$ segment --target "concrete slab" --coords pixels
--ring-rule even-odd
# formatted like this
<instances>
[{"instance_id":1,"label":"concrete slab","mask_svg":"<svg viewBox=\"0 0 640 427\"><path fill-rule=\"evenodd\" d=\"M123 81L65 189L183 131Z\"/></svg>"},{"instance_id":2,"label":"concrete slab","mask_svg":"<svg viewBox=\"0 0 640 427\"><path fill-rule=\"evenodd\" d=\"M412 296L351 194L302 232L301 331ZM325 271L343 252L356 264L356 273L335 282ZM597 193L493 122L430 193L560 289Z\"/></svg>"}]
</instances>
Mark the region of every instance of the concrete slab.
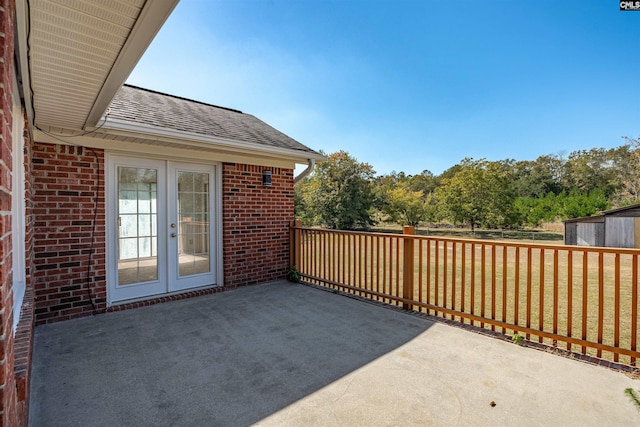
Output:
<instances>
[{"instance_id":1,"label":"concrete slab","mask_svg":"<svg viewBox=\"0 0 640 427\"><path fill-rule=\"evenodd\" d=\"M96 426L187 425L191 426L300 425L475 425L626 425L640 423L640 414L624 395L625 387L640 390L640 383L620 373L559 357L389 309L301 285L278 282L191 299L38 327L35 338L30 409L30 426Z\"/></svg>"}]
</instances>

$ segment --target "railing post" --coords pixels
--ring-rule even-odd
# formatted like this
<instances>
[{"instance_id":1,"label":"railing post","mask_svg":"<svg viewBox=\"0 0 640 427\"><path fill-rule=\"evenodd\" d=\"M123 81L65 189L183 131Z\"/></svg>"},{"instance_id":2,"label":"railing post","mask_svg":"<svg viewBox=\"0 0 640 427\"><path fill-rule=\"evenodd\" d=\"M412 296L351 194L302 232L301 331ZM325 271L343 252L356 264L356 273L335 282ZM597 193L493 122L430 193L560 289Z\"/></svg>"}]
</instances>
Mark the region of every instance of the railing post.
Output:
<instances>
[{"instance_id":1,"label":"railing post","mask_svg":"<svg viewBox=\"0 0 640 427\"><path fill-rule=\"evenodd\" d=\"M301 220L292 220L290 223L290 243L289 250L290 258L289 267L295 267L297 271L299 271L300 251L300 231L296 228L301 226Z\"/></svg>"},{"instance_id":2,"label":"railing post","mask_svg":"<svg viewBox=\"0 0 640 427\"><path fill-rule=\"evenodd\" d=\"M403 293L402 298L410 300L414 300L414 238L404 238L403 257ZM412 226L403 226L403 235L415 235L415 228ZM408 303L403 303L403 308L407 310L413 310L413 305Z\"/></svg>"}]
</instances>

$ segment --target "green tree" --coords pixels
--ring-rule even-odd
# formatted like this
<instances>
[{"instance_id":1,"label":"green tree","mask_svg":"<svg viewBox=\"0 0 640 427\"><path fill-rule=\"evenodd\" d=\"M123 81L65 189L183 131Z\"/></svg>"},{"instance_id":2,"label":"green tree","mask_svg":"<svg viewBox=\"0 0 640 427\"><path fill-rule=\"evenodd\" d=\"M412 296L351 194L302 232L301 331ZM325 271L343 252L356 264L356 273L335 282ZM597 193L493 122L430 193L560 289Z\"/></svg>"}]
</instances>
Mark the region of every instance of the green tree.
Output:
<instances>
[{"instance_id":1,"label":"green tree","mask_svg":"<svg viewBox=\"0 0 640 427\"><path fill-rule=\"evenodd\" d=\"M604 191L600 188L596 188L587 194L581 193L576 190L571 191L569 194L561 193L559 200L560 206L558 218L562 220L566 219L584 217L593 215L605 210L609 207Z\"/></svg>"},{"instance_id":2,"label":"green tree","mask_svg":"<svg viewBox=\"0 0 640 427\"><path fill-rule=\"evenodd\" d=\"M389 216L391 220L401 225L418 226L420 222L424 221L427 217L428 209L428 202L423 199L423 192L419 191L411 191L409 184L405 182L398 185L387 193L387 203L383 211Z\"/></svg>"},{"instance_id":3,"label":"green tree","mask_svg":"<svg viewBox=\"0 0 640 427\"><path fill-rule=\"evenodd\" d=\"M561 190L561 183L564 170L564 160L558 156L548 155L538 157L535 161L520 161L513 164L512 171L514 182L514 189L518 197L533 198L538 198L543 197L549 193L558 194Z\"/></svg>"},{"instance_id":4,"label":"green tree","mask_svg":"<svg viewBox=\"0 0 640 427\"><path fill-rule=\"evenodd\" d=\"M309 204L310 196L311 186L309 177L306 177L301 181L294 185L294 212L295 218L301 221L304 226L309 226L317 224L317 218L315 218L315 212Z\"/></svg>"},{"instance_id":5,"label":"green tree","mask_svg":"<svg viewBox=\"0 0 640 427\"><path fill-rule=\"evenodd\" d=\"M389 198L390 192L400 184L409 182L404 173L398 173L392 170L391 174L379 176L374 179L374 186L375 200L374 205L377 210L382 213L385 213L390 202Z\"/></svg>"},{"instance_id":6,"label":"green tree","mask_svg":"<svg viewBox=\"0 0 640 427\"><path fill-rule=\"evenodd\" d=\"M562 204L558 201L563 199L565 192L559 195L549 192L543 197L536 198L530 197L518 197L515 202L515 207L518 212L520 217L524 223L534 227L538 226L543 222L553 222L559 219L562 208Z\"/></svg>"},{"instance_id":7,"label":"green tree","mask_svg":"<svg viewBox=\"0 0 640 427\"><path fill-rule=\"evenodd\" d=\"M409 186L412 191L421 191L423 199L428 198L435 190L439 184L439 180L429 170L425 170L418 175L414 175L409 178Z\"/></svg>"},{"instance_id":8,"label":"green tree","mask_svg":"<svg viewBox=\"0 0 640 427\"><path fill-rule=\"evenodd\" d=\"M640 202L640 138L634 138L624 137L626 144L619 148L627 155L621 156L621 161L617 163L617 168L616 172L619 185L613 199L614 203L619 206L624 206Z\"/></svg>"},{"instance_id":9,"label":"green tree","mask_svg":"<svg viewBox=\"0 0 640 427\"><path fill-rule=\"evenodd\" d=\"M512 188L512 181L509 171L510 162L490 162L484 159L476 160L466 158L460 163L460 167L451 178L445 178L442 184L436 191L436 197L444 214L455 223L469 224L473 230L476 226L489 227L509 227L519 224L517 212L514 208L515 195Z\"/></svg>"},{"instance_id":10,"label":"green tree","mask_svg":"<svg viewBox=\"0 0 640 427\"><path fill-rule=\"evenodd\" d=\"M608 196L612 195L615 191L617 187L617 180L616 165L619 164L624 153L616 149L593 148L589 150L580 150L572 152L569 156L565 165L566 173L565 177L566 181L565 187L566 191L570 192L576 190L583 194L587 194L596 189L601 189Z\"/></svg>"},{"instance_id":11,"label":"green tree","mask_svg":"<svg viewBox=\"0 0 640 427\"><path fill-rule=\"evenodd\" d=\"M344 151L339 151L328 156L328 160L319 164L311 176L302 192L302 196L307 210L307 216L312 218L321 225L334 229L368 229L375 223L372 217L374 200L373 181L375 172L369 164L361 163Z\"/></svg>"},{"instance_id":12,"label":"green tree","mask_svg":"<svg viewBox=\"0 0 640 427\"><path fill-rule=\"evenodd\" d=\"M525 222L532 226L538 226L542 222L550 222L575 218L590 216L598 213L610 207L602 189L596 189L587 194L582 193L575 189L568 193L563 191L559 194L549 193L544 197L538 198L518 198L515 204L516 208Z\"/></svg>"}]
</instances>

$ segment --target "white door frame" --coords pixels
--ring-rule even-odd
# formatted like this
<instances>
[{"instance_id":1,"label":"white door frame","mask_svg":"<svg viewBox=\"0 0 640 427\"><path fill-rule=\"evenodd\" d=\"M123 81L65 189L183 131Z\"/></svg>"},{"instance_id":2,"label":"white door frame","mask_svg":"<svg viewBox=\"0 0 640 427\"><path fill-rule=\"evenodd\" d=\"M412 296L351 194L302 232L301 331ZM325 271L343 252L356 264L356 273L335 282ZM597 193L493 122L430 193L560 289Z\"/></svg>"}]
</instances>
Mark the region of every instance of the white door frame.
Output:
<instances>
[{"instance_id":1,"label":"white door frame","mask_svg":"<svg viewBox=\"0 0 640 427\"><path fill-rule=\"evenodd\" d=\"M107 306L119 303L148 299L153 297L170 295L198 288L223 285L223 279L222 191L222 165L217 162L204 162L188 158L182 159L169 159L159 156L149 156L141 157L133 156L129 153L113 152L105 152L106 242L106 254ZM117 166L158 168L158 194L157 198L158 208L158 257L159 263L158 280L117 288L118 274L118 227ZM173 271L168 262L160 262L160 259L168 260L170 256L170 231L171 194L175 195L168 184L173 175L169 171L175 166L184 167L198 171L207 170L212 173L210 191L210 260L213 273L204 283L197 282L197 278L180 284L172 283L172 279L169 275Z\"/></svg>"}]
</instances>

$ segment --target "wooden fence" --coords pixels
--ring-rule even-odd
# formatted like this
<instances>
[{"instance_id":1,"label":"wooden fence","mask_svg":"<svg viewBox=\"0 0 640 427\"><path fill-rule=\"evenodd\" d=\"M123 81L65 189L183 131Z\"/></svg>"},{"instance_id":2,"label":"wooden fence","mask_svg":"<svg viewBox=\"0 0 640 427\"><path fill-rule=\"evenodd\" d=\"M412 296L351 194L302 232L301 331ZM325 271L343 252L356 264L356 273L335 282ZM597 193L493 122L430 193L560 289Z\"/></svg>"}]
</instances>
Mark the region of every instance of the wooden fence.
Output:
<instances>
[{"instance_id":1,"label":"wooden fence","mask_svg":"<svg viewBox=\"0 0 640 427\"><path fill-rule=\"evenodd\" d=\"M637 350L638 330L638 262L639 250L458 239L439 237L416 236L412 227L405 227L403 234L368 233L306 228L294 223L291 228L291 264L295 266L305 281L410 309L497 331L507 335L518 334L528 339L580 353L634 366L640 354Z\"/></svg>"}]
</instances>

